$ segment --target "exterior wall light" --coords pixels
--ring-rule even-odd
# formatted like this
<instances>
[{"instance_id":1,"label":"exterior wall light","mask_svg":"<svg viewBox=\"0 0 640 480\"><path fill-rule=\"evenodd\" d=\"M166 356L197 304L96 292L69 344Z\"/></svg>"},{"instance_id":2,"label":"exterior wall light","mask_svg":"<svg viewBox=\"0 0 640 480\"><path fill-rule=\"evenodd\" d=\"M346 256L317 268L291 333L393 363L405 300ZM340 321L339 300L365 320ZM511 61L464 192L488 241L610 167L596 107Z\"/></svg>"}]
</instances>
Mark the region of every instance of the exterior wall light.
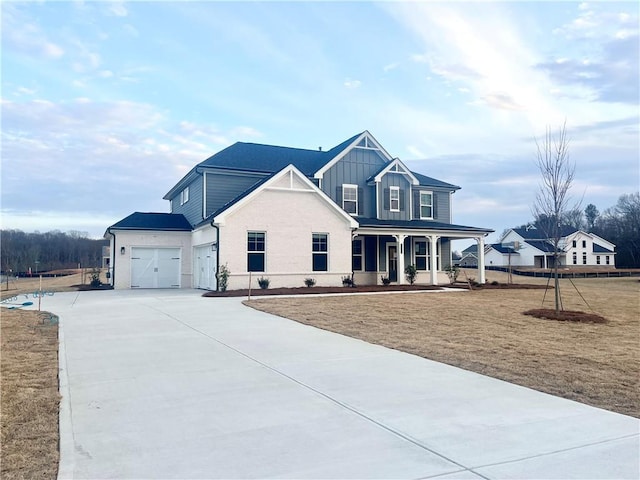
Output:
<instances>
[{"instance_id":1,"label":"exterior wall light","mask_svg":"<svg viewBox=\"0 0 640 480\"><path fill-rule=\"evenodd\" d=\"M120 249L121 256L122 255L124 255L126 250L124 246L123 245Z\"/></svg>"}]
</instances>

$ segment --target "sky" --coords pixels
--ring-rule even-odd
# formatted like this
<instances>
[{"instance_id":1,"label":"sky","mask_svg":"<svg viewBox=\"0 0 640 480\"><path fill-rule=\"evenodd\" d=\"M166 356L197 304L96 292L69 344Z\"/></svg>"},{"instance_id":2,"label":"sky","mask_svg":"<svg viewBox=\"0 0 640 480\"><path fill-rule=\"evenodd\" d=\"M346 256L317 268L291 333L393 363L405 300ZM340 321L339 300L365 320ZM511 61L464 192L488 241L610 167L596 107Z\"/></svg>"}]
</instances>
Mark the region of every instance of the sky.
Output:
<instances>
[{"instance_id":1,"label":"sky","mask_svg":"<svg viewBox=\"0 0 640 480\"><path fill-rule=\"evenodd\" d=\"M600 211L615 205L619 196L639 190L639 4L635 2L173 2L169 1L121 2L1 2L1 217L3 229L79 231L98 239L109 226L133 212L169 212L169 203L161 198L196 164L237 141L326 150L367 129L387 150L414 171L460 186L453 198L453 223L496 230L487 240L496 241L504 229L529 222L541 177L536 166L536 141L567 123L570 157L576 169L571 196L584 207L592 202Z\"/></svg>"}]
</instances>

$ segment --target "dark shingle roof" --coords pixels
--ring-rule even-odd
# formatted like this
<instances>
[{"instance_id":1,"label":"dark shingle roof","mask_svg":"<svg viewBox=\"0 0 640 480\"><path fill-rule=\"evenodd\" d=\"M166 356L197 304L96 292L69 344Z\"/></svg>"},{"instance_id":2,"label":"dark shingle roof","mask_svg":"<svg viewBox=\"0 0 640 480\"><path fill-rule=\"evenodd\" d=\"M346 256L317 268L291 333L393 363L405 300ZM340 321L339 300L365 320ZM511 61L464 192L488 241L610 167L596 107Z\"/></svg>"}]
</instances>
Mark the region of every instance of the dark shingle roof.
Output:
<instances>
[{"instance_id":1,"label":"dark shingle roof","mask_svg":"<svg viewBox=\"0 0 640 480\"><path fill-rule=\"evenodd\" d=\"M361 227L382 227L403 228L426 229L443 230L467 232L483 232L490 233L494 230L467 226L451 224L426 220L384 220L372 218L363 218L355 217Z\"/></svg>"},{"instance_id":2,"label":"dark shingle roof","mask_svg":"<svg viewBox=\"0 0 640 480\"><path fill-rule=\"evenodd\" d=\"M615 253L615 252L595 243L593 243L593 253L603 253L610 254Z\"/></svg>"},{"instance_id":3,"label":"dark shingle roof","mask_svg":"<svg viewBox=\"0 0 640 480\"><path fill-rule=\"evenodd\" d=\"M439 187L454 190L459 190L461 187L441 181L415 172L412 172L416 177L420 183L421 186Z\"/></svg>"},{"instance_id":4,"label":"dark shingle roof","mask_svg":"<svg viewBox=\"0 0 640 480\"><path fill-rule=\"evenodd\" d=\"M473 244L471 245L462 251L462 253L468 253L466 254L473 253L477 253L477 249L478 245L477 244Z\"/></svg>"},{"instance_id":5,"label":"dark shingle roof","mask_svg":"<svg viewBox=\"0 0 640 480\"><path fill-rule=\"evenodd\" d=\"M191 231L192 227L183 214L159 213L150 213L134 212L134 213L116 223L107 229L134 230L151 230L174 231Z\"/></svg>"},{"instance_id":6,"label":"dark shingle roof","mask_svg":"<svg viewBox=\"0 0 640 480\"><path fill-rule=\"evenodd\" d=\"M554 252L554 248L552 244L546 241L542 240L528 240L524 243L526 243L536 248L541 251L548 253L550 253Z\"/></svg>"},{"instance_id":7,"label":"dark shingle roof","mask_svg":"<svg viewBox=\"0 0 640 480\"><path fill-rule=\"evenodd\" d=\"M490 248L491 247L500 253L505 254L511 253L514 254L518 254L518 253L513 247L505 246L499 243L495 243L497 244L490 244Z\"/></svg>"},{"instance_id":8,"label":"dark shingle roof","mask_svg":"<svg viewBox=\"0 0 640 480\"><path fill-rule=\"evenodd\" d=\"M528 229L524 228L514 228L512 230L526 240L543 240L548 238L548 235L541 229L532 228ZM559 232L561 237L565 237L574 233L579 230L575 228L567 226L561 226Z\"/></svg>"},{"instance_id":9,"label":"dark shingle roof","mask_svg":"<svg viewBox=\"0 0 640 480\"><path fill-rule=\"evenodd\" d=\"M359 133L327 151L303 149L262 144L238 142L226 148L205 160L198 165L204 167L213 167L272 173L278 172L290 164L292 164L307 176L311 176L354 141L362 133Z\"/></svg>"}]
</instances>

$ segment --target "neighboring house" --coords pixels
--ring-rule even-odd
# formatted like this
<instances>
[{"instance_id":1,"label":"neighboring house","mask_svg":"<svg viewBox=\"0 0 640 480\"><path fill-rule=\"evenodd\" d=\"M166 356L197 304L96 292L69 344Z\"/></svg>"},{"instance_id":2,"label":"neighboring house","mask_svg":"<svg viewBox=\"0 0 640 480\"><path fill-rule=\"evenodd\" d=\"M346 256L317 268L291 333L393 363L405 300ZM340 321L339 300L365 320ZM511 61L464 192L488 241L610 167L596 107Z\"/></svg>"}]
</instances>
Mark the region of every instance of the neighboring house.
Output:
<instances>
[{"instance_id":1,"label":"neighboring house","mask_svg":"<svg viewBox=\"0 0 640 480\"><path fill-rule=\"evenodd\" d=\"M530 266L540 268L552 268L554 264L554 249L553 242L541 230L531 227L510 229L503 236L498 244L493 244L487 247L486 259L487 265L500 266L508 266L509 246L513 249L511 256L511 266ZM562 227L559 245L560 253L558 258L559 266L604 266L615 267L615 245L599 236L570 227Z\"/></svg>"},{"instance_id":2,"label":"neighboring house","mask_svg":"<svg viewBox=\"0 0 640 480\"><path fill-rule=\"evenodd\" d=\"M392 156L365 130L329 150L311 150L238 142L226 148L195 166L164 197L171 204L171 213L135 213L108 228L104 235L111 240L111 281L115 288L197 288L217 290L220 265L230 270L228 289L248 288L250 278L255 289L258 277L268 278L272 287L303 286L305 278L314 278L317 285L341 285L343 277L352 275L357 284L378 284L386 276L393 282L404 283L404 267L413 263L418 269L418 282L438 284L438 272L451 263L451 239L474 239L484 252L484 238L493 230L452 224L452 196L460 187L410 171L402 161ZM484 282L484 255L479 255L480 281Z\"/></svg>"},{"instance_id":3,"label":"neighboring house","mask_svg":"<svg viewBox=\"0 0 640 480\"><path fill-rule=\"evenodd\" d=\"M459 266L462 267L477 268L478 264L478 254L477 243L464 249L461 253L462 256L459 262Z\"/></svg>"}]
</instances>

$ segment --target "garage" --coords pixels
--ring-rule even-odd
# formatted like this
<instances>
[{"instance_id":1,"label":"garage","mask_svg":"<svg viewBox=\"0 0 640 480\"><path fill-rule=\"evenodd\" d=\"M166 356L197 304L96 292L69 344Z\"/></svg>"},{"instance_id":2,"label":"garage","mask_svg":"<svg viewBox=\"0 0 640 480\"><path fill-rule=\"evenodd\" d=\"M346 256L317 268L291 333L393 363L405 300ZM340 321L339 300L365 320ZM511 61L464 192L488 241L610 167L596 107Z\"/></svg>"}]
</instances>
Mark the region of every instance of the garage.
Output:
<instances>
[{"instance_id":1,"label":"garage","mask_svg":"<svg viewBox=\"0 0 640 480\"><path fill-rule=\"evenodd\" d=\"M132 247L131 252L131 288L180 288L181 266L181 248L158 248Z\"/></svg>"},{"instance_id":2,"label":"garage","mask_svg":"<svg viewBox=\"0 0 640 480\"><path fill-rule=\"evenodd\" d=\"M194 270L195 280L194 284L195 288L210 290L216 290L217 286L216 279L216 252L212 250L211 244L194 248Z\"/></svg>"}]
</instances>

